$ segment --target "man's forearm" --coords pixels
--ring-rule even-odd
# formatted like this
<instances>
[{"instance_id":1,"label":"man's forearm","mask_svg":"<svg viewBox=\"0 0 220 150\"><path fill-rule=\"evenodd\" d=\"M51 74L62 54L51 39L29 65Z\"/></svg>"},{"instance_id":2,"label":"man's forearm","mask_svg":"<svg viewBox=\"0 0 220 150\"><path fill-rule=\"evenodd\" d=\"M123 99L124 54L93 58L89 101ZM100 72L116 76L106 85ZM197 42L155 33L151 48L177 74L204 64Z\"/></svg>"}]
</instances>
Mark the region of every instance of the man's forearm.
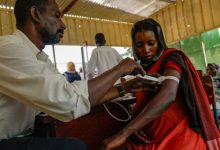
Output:
<instances>
[{"instance_id":1,"label":"man's forearm","mask_svg":"<svg viewBox=\"0 0 220 150\"><path fill-rule=\"evenodd\" d=\"M90 100L92 106L99 104L106 101L114 98L118 96L118 93L116 88L111 89L115 82L120 78L121 74L121 72L116 68L118 67L115 67L105 72L99 76L88 81L89 96L89 100Z\"/></svg>"},{"instance_id":2,"label":"man's forearm","mask_svg":"<svg viewBox=\"0 0 220 150\"><path fill-rule=\"evenodd\" d=\"M99 100L99 104L101 104L116 98L119 97L119 93L116 87L114 86L111 88L110 89L104 96L105 97L103 97Z\"/></svg>"}]
</instances>

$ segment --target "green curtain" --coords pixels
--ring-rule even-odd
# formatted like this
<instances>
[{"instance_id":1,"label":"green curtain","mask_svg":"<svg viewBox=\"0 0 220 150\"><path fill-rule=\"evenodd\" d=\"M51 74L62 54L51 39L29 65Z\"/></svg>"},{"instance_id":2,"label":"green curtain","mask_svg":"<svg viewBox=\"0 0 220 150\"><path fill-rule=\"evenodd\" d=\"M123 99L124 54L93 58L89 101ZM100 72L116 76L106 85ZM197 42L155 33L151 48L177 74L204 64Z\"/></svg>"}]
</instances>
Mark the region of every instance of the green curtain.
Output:
<instances>
[{"instance_id":1,"label":"green curtain","mask_svg":"<svg viewBox=\"0 0 220 150\"><path fill-rule=\"evenodd\" d=\"M215 63L220 64L220 29L216 29L206 32L202 33L201 37L205 48L206 57L207 61L207 63Z\"/></svg>"},{"instance_id":2,"label":"green curtain","mask_svg":"<svg viewBox=\"0 0 220 150\"><path fill-rule=\"evenodd\" d=\"M199 36L194 36L187 39L183 39L185 40L180 41L181 48L184 52L190 59L194 65L197 70L201 70L205 71L205 64L204 55L202 49L200 45L200 41Z\"/></svg>"}]
</instances>

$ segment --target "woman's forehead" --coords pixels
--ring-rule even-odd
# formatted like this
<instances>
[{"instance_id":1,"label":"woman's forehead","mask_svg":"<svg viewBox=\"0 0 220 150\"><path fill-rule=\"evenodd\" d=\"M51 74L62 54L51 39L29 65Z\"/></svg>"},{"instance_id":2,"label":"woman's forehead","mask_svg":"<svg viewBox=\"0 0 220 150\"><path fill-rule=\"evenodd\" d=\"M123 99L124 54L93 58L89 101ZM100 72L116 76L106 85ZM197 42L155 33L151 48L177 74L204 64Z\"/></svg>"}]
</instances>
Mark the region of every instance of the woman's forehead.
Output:
<instances>
[{"instance_id":1,"label":"woman's forehead","mask_svg":"<svg viewBox=\"0 0 220 150\"><path fill-rule=\"evenodd\" d=\"M146 31L141 31L137 32L135 36L135 40L141 39L145 38L143 39L155 39L156 37L155 38L155 33L152 31L148 30Z\"/></svg>"}]
</instances>

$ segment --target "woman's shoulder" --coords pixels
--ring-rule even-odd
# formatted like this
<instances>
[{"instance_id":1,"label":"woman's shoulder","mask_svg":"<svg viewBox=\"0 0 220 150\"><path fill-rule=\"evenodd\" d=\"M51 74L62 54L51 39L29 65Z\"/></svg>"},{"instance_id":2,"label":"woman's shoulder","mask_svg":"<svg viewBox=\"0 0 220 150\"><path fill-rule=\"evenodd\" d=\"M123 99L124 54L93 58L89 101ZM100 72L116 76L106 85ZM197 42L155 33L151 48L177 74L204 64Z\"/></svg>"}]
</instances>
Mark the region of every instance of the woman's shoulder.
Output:
<instances>
[{"instance_id":1,"label":"woman's shoulder","mask_svg":"<svg viewBox=\"0 0 220 150\"><path fill-rule=\"evenodd\" d=\"M164 72L164 69L169 68L173 68L178 70L182 70L181 69L184 65L184 60L182 52L180 50L172 49L168 49L163 53L165 53L161 61L159 69L159 72Z\"/></svg>"},{"instance_id":2,"label":"woman's shoulder","mask_svg":"<svg viewBox=\"0 0 220 150\"><path fill-rule=\"evenodd\" d=\"M163 59L169 61L169 60L178 61L182 61L183 60L183 56L185 56L185 55L181 50L173 49L170 48L170 49L165 50L164 54L165 52L165 55Z\"/></svg>"}]
</instances>

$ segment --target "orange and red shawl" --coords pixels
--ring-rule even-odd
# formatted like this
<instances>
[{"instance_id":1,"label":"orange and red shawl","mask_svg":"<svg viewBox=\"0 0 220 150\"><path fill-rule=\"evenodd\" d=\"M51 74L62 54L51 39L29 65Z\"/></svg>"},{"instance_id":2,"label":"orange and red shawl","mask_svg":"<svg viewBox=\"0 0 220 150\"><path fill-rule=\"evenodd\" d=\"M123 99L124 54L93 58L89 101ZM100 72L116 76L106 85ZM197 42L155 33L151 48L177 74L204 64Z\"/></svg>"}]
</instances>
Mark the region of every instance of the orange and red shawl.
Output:
<instances>
[{"instance_id":1,"label":"orange and red shawl","mask_svg":"<svg viewBox=\"0 0 220 150\"><path fill-rule=\"evenodd\" d=\"M215 123L213 115L211 111L210 112L210 107L209 102L201 82L196 70L191 62L187 56L181 51L174 49L168 49L163 52L163 53L159 59L149 70L158 70L158 73L162 74L165 67L164 66L167 62L171 60L179 64L183 69L182 77L180 82L183 87L183 90L185 97L187 108L189 112L189 126L194 130L197 132L201 133L201 134L206 142L207 146L209 150L220 150L220 134L218 129Z\"/></svg>"}]
</instances>

